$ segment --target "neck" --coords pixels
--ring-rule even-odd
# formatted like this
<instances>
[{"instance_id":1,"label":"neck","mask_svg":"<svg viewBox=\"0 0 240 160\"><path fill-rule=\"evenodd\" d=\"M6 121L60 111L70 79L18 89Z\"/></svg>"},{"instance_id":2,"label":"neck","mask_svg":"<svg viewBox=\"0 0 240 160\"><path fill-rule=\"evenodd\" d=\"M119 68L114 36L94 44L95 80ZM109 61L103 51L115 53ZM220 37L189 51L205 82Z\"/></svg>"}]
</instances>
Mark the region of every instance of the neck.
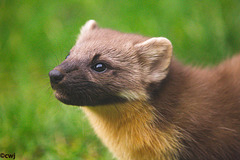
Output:
<instances>
[{"instance_id":1,"label":"neck","mask_svg":"<svg viewBox=\"0 0 240 160\"><path fill-rule=\"evenodd\" d=\"M173 118L179 113L176 113L177 110L179 105L181 105L181 101L183 93L186 92L186 88L192 88L187 86L192 84L190 84L189 80L191 79L192 75L192 68L183 66L182 64L173 59L173 60L170 66L169 72L166 78L159 84L150 86L148 90L149 90L150 95L151 99L150 101L152 105L157 111L159 113L165 118L163 119L162 119L158 117L161 122L159 125L165 126L165 122L173 122Z\"/></svg>"},{"instance_id":2,"label":"neck","mask_svg":"<svg viewBox=\"0 0 240 160\"><path fill-rule=\"evenodd\" d=\"M110 150L115 156L121 159L132 159L130 160L139 159L156 159L169 160L176 159L179 155L179 151L182 147L180 140L182 136L175 125L166 120L160 111L155 105L158 102L153 100L151 103L147 101L142 101L132 101L110 105L101 106L93 107L83 107L83 110L89 118L90 122L94 129L96 133L102 141Z\"/></svg>"}]
</instances>

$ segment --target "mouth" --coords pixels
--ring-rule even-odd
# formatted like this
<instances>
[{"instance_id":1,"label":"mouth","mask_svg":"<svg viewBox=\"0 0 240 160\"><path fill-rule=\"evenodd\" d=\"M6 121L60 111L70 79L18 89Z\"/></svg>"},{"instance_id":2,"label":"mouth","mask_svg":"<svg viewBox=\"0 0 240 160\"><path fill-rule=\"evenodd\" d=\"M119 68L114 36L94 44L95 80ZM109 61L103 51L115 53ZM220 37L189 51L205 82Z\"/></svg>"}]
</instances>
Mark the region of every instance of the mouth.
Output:
<instances>
[{"instance_id":1,"label":"mouth","mask_svg":"<svg viewBox=\"0 0 240 160\"><path fill-rule=\"evenodd\" d=\"M86 98L89 97L89 96L84 95L75 93L75 94L73 93L69 94L60 90L55 90L55 96L58 100L67 105L82 106L96 106L97 104L93 102L91 101L93 100Z\"/></svg>"},{"instance_id":2,"label":"mouth","mask_svg":"<svg viewBox=\"0 0 240 160\"><path fill-rule=\"evenodd\" d=\"M55 92L54 93L56 98L63 103L69 105L74 105L70 102L72 101L68 98L68 96L62 93L60 93L60 92L55 90Z\"/></svg>"},{"instance_id":3,"label":"mouth","mask_svg":"<svg viewBox=\"0 0 240 160\"><path fill-rule=\"evenodd\" d=\"M55 90L55 96L58 100L67 105L82 106L93 106L91 107L97 106L116 103L121 103L126 101L126 99L122 98L122 97L110 95L106 97L98 99L99 97L100 96L94 97L90 97L90 95L83 95L73 94L69 95L65 92L63 92L59 90Z\"/></svg>"}]
</instances>

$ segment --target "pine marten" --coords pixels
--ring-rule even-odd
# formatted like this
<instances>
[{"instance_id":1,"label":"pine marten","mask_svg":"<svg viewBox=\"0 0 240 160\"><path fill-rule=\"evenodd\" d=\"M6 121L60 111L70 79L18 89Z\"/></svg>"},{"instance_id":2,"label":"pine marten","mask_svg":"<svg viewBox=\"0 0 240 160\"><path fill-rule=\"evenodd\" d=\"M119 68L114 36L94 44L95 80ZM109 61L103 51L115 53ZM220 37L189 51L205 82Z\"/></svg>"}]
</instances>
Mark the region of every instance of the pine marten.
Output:
<instances>
[{"instance_id":1,"label":"pine marten","mask_svg":"<svg viewBox=\"0 0 240 160\"><path fill-rule=\"evenodd\" d=\"M51 84L57 99L66 104L70 105L81 106L89 119L96 133L117 159L125 160L235 160L240 159L240 54L226 61L215 67L202 69L183 65L172 56L172 43L167 39L162 37L150 38L139 35L123 33L109 29L100 28L94 20L89 20L82 28L76 44L62 63L49 72Z\"/></svg>"}]
</instances>

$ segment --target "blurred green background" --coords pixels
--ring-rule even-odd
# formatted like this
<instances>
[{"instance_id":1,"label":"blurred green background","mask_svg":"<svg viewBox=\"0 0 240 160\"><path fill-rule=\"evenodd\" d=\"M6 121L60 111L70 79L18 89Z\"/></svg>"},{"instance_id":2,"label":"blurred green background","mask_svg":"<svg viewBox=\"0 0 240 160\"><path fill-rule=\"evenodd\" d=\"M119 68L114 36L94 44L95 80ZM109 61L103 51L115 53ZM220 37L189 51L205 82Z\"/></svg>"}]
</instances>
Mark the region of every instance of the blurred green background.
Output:
<instances>
[{"instance_id":1,"label":"blurred green background","mask_svg":"<svg viewBox=\"0 0 240 160\"><path fill-rule=\"evenodd\" d=\"M149 36L165 36L173 42L175 56L184 63L203 66L216 64L223 59L240 51L240 0L176 0L146 1L133 0L129 1L83 0L57 0L40 1L26 0L0 0L0 153L16 153L16 159L30 160L35 159L57 159L110 160L112 156L96 137L87 120L79 108L63 105L55 99L49 84L48 72L63 60L75 42L81 26L89 19L94 19L102 26L126 32L137 33Z\"/></svg>"}]
</instances>

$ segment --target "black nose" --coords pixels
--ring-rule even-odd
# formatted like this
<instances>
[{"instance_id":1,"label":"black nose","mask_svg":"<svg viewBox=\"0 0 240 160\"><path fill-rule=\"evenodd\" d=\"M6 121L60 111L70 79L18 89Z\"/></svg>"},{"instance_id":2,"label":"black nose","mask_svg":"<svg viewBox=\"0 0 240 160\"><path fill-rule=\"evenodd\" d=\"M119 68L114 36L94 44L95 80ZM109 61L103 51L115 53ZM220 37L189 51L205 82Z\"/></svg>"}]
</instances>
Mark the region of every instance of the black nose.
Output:
<instances>
[{"instance_id":1,"label":"black nose","mask_svg":"<svg viewBox=\"0 0 240 160\"><path fill-rule=\"evenodd\" d=\"M64 76L60 71L56 70L51 70L49 73L49 75L51 83L57 84L58 83L62 80Z\"/></svg>"}]
</instances>

